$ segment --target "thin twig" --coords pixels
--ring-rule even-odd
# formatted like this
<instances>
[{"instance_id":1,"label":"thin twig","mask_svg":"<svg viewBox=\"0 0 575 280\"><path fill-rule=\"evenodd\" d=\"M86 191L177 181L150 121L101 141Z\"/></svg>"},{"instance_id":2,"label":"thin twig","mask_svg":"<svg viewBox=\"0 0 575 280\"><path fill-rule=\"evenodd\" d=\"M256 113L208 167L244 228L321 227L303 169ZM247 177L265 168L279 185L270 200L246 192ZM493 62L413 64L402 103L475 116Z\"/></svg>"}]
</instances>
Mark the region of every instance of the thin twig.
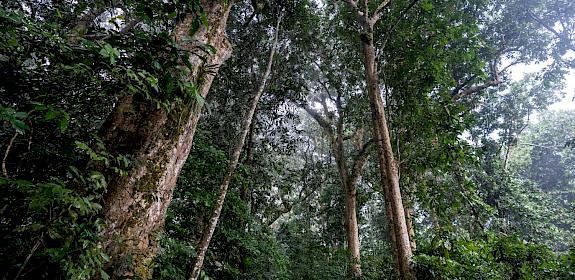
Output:
<instances>
[{"instance_id":1,"label":"thin twig","mask_svg":"<svg viewBox=\"0 0 575 280\"><path fill-rule=\"evenodd\" d=\"M37 240L30 253L26 258L24 262L21 266L15 278L13 279L15 280L19 278L25 267L36 250L37 250L41 243L42 237L41 235Z\"/></svg>"},{"instance_id":2,"label":"thin twig","mask_svg":"<svg viewBox=\"0 0 575 280\"><path fill-rule=\"evenodd\" d=\"M18 132L16 132L11 139L5 151L2 163L2 169L4 177L8 178L9 177L6 166L6 162L10 151L15 140L18 134Z\"/></svg>"}]
</instances>

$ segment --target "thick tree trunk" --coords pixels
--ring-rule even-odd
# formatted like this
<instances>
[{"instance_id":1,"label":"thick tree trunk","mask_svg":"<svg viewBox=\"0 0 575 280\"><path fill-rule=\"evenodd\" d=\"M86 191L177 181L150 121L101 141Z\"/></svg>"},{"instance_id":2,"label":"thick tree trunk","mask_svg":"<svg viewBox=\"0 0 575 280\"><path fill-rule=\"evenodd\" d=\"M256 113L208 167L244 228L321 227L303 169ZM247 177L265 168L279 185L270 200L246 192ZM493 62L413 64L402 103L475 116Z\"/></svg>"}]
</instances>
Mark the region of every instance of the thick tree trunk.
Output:
<instances>
[{"instance_id":1,"label":"thick tree trunk","mask_svg":"<svg viewBox=\"0 0 575 280\"><path fill-rule=\"evenodd\" d=\"M153 261L157 253L157 238L163 227L166 210L171 200L177 177L190 151L201 109L198 105L172 104L169 112L159 108L140 97L129 95L122 99L101 129L101 137L110 152L131 155L132 163L125 176L111 174L103 210L106 226L102 234L104 249L111 259L108 269L113 279L123 278L151 279ZM188 34L195 15L188 15L175 29L175 39L183 48L192 51L200 44L210 44L216 48L216 53L208 56L205 61L192 54L189 61L193 67L187 79L197 84L201 96L205 98L209 90L215 74L206 74L201 68L210 65L220 66L231 54L231 47L225 35L225 28L232 1L224 2L207 0L202 3L209 24L208 28L203 27L193 35L193 42L184 39Z\"/></svg>"},{"instance_id":2,"label":"thick tree trunk","mask_svg":"<svg viewBox=\"0 0 575 280\"><path fill-rule=\"evenodd\" d=\"M375 139L378 147L378 154L381 177L383 179L384 191L386 198L386 213L391 213L393 218L392 224L395 235L395 250L399 264L399 274L401 279L414 279L411 262L412 252L410 244L409 236L399 183L399 177L397 165L393 154L389 130L387 124L383 103L381 99L376 66L374 45L373 44L373 32L367 32L361 35L361 40L368 93L371 105Z\"/></svg>"},{"instance_id":3,"label":"thick tree trunk","mask_svg":"<svg viewBox=\"0 0 575 280\"><path fill-rule=\"evenodd\" d=\"M223 179L219 189L219 195L212 215L209 221L208 227L204 230L201 241L200 241L198 254L195 262L192 267L191 273L189 277L190 280L194 280L198 279L208 247L218 222L225 200L228 188L238 163L240 155L244 145L246 137L249 131L258 102L264 91L267 80L271 72L274 57L277 45L279 29L282 17L280 16L278 19L274 36L274 40L267 63L266 69L259 86L253 98L252 98L250 106L244 117L241 129L240 136L232 153L226 174Z\"/></svg>"}]
</instances>

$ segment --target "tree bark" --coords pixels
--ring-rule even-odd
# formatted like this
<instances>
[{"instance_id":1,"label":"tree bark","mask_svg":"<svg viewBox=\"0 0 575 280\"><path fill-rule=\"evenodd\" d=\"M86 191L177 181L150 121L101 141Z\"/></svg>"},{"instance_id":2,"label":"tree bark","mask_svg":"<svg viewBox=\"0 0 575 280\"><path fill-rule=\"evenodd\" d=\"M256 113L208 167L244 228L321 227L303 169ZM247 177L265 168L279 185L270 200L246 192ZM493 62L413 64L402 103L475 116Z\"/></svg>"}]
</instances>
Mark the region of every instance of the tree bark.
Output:
<instances>
[{"instance_id":1,"label":"tree bark","mask_svg":"<svg viewBox=\"0 0 575 280\"><path fill-rule=\"evenodd\" d=\"M410 245L412 252L415 251L417 247L415 237L415 230L413 226L413 218L414 210L412 206L406 206L405 209L406 220L406 224L409 236L410 244Z\"/></svg>"},{"instance_id":2,"label":"tree bark","mask_svg":"<svg viewBox=\"0 0 575 280\"><path fill-rule=\"evenodd\" d=\"M361 25L360 37L367 88L372 113L374 137L378 147L378 156L379 166L386 203L386 211L390 233L390 238L394 254L396 270L400 279L414 279L411 262L412 253L399 183L399 176L397 163L394 158L388 126L379 86L375 52L373 39L374 27L381 17L382 11L392 2L388 0L381 0L373 14L369 15L369 1L343 0L356 15L357 23ZM413 7L417 0L413 0L403 13L404 13ZM389 30L394 29L394 23ZM362 8L357 4L362 4Z\"/></svg>"},{"instance_id":3,"label":"tree bark","mask_svg":"<svg viewBox=\"0 0 575 280\"><path fill-rule=\"evenodd\" d=\"M346 235L348 250L351 260L351 272L352 276L357 278L361 276L360 250L359 233L358 228L356 202L357 182L353 182L348 175L347 167L345 161L343 146L343 138L341 134L342 130L338 129L338 134L335 141L332 145L338 171L344 194L344 200L345 222Z\"/></svg>"},{"instance_id":4,"label":"tree bark","mask_svg":"<svg viewBox=\"0 0 575 280\"><path fill-rule=\"evenodd\" d=\"M110 257L110 263L106 269L113 279L126 278L151 279L153 262L158 250L158 237L163 228L166 210L172 198L172 194L179 173L190 152L196 127L202 108L197 104L172 103L169 112L136 95L128 95L121 100L101 129L101 138L110 152L128 155L133 159L126 176L110 174L107 192L104 199L103 213L106 223L102 236L104 250ZM195 16L189 13L175 28L175 39L181 47L191 52L189 61L193 67L186 79L198 85L198 94L205 98L208 93L215 74L208 74L202 69L208 66L219 66L231 55L231 47L225 35L226 22L233 1L223 2L206 0L201 3L207 17L209 27L203 27L192 35L193 40L185 40ZM210 44L216 48L216 53L203 58L193 55L199 44Z\"/></svg>"},{"instance_id":5,"label":"tree bark","mask_svg":"<svg viewBox=\"0 0 575 280\"><path fill-rule=\"evenodd\" d=\"M343 112L341 101L342 94L338 90L338 95L336 101L338 116L335 133L330 122L324 118L318 113L307 107L305 109L318 123L329 137L330 146L335 158L339 177L344 195L344 214L347 248L351 263L350 270L352 277L359 278L362 274L361 268L359 230L358 227L356 201L357 185L361 176L361 173L369 155L367 145L359 147L359 153L353 162L353 167L349 175L344 147ZM322 101L325 110L327 110L327 105Z\"/></svg>"},{"instance_id":6,"label":"tree bark","mask_svg":"<svg viewBox=\"0 0 575 280\"><path fill-rule=\"evenodd\" d=\"M357 278L361 277L360 244L357 217L356 201L357 183L360 173L352 173L353 175L357 174L357 178L353 179L349 176L345 157L344 142L343 120L344 120L341 98L343 93L339 92L338 93L336 101L336 105L339 117L337 124L337 134L332 144L344 193L345 210L345 218L346 234L348 246L348 251L351 258L351 272L353 277ZM365 159L361 164L356 164L356 167L361 170L365 163Z\"/></svg>"},{"instance_id":7,"label":"tree bark","mask_svg":"<svg viewBox=\"0 0 575 280\"><path fill-rule=\"evenodd\" d=\"M255 135L255 127L257 120L257 110L254 114L253 119L251 123L247 137L246 156L244 163L244 165L252 167L253 159L254 155ZM240 198L247 203L248 207L250 207L250 201L251 195L250 190L248 184L241 186L240 191Z\"/></svg>"},{"instance_id":8,"label":"tree bark","mask_svg":"<svg viewBox=\"0 0 575 280\"><path fill-rule=\"evenodd\" d=\"M228 188L238 163L240 155L244 145L246 137L249 131L258 102L264 91L267 80L271 72L273 61L277 46L279 29L282 18L281 14L277 22L274 36L274 40L267 63L267 67L263 75L259 86L252 100L249 108L244 117L239 139L232 153L226 174L223 179L219 189L219 195L212 215L209 221L208 227L204 231L199 246L199 250L195 262L192 267L189 279L194 280L198 279L208 247L218 222L225 200Z\"/></svg>"},{"instance_id":9,"label":"tree bark","mask_svg":"<svg viewBox=\"0 0 575 280\"><path fill-rule=\"evenodd\" d=\"M360 257L360 245L358 225L357 217L356 200L356 185L350 186L346 189L344 189L345 193L345 208L346 230L346 234L348 245L348 250L351 257L351 270L353 277L358 278L362 276Z\"/></svg>"},{"instance_id":10,"label":"tree bark","mask_svg":"<svg viewBox=\"0 0 575 280\"><path fill-rule=\"evenodd\" d=\"M373 30L369 30L361 35L361 40L367 87L372 113L375 139L378 146L378 155L380 171L386 199L386 213L392 214L392 222L395 239L395 250L398 262L400 279L414 279L411 262L412 252L410 244L409 236L399 183L399 176L397 164L394 158L389 131L385 115L383 103L381 99L375 57L375 52L373 42Z\"/></svg>"},{"instance_id":11,"label":"tree bark","mask_svg":"<svg viewBox=\"0 0 575 280\"><path fill-rule=\"evenodd\" d=\"M394 219L393 207L391 207L392 203L391 195L390 190L386 185L387 179L387 175L386 170L381 166L385 166L385 162L381 160L382 158L378 155L378 162L380 170L380 175L382 183L383 188L385 205L386 217L388 228L390 245L392 252L394 260L394 267L397 275L401 275L400 270L399 253L397 245L397 239L395 226ZM374 124L373 131L374 129L374 138L378 141L380 141L376 139L381 139L381 136L379 136L379 131L378 127ZM378 153L379 155L379 145L378 147Z\"/></svg>"}]
</instances>

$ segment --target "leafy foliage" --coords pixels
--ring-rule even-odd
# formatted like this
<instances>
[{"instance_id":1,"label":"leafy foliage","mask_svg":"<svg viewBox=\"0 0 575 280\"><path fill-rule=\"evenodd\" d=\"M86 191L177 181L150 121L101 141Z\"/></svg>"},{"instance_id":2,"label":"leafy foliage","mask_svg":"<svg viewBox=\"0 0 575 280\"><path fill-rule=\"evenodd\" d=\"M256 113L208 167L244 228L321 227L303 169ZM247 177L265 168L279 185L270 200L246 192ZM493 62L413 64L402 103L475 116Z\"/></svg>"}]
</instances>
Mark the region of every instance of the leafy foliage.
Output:
<instances>
[{"instance_id":1,"label":"leafy foliage","mask_svg":"<svg viewBox=\"0 0 575 280\"><path fill-rule=\"evenodd\" d=\"M197 245L216 199L216 189L226 169L228 151L235 143L240 124L238 120L260 80L271 42L267 39L279 13L285 13L273 73L260 104L203 268L202 279L349 279L350 262L346 250L343 192L339 183L334 155L322 129L301 109L306 103L320 105L324 118L342 121L348 165L357 154L356 142L371 139L369 105L366 98L357 24L349 24L353 15L342 1L238 1L233 8L226 31L236 53L222 66L206 101L200 96L196 81L189 81L191 55L202 58L215 52L212 46L200 45L192 53L181 46L208 24L200 1L148 1L5 1L0 6L0 157L2 161L0 223L0 265L3 278L40 279L109 279L105 271L111 259L102 250L103 209L109 174L124 174L135 160L131 155L110 153L96 135L120 99L130 95L154 108L170 111L177 104L206 106L195 136L192 151L179 177L167 215L158 256L154 263L154 279L185 279L195 258ZM414 211L415 240L418 248L413 259L418 279L572 279L575 275L574 231L575 143L573 111L555 113L543 111L563 96L563 80L573 65L574 1L522 0L417 1L397 0L382 9L382 18L374 28L381 86L400 174L404 202ZM386 216L375 154L371 153L358 184L357 205L361 244L363 279L393 279L394 270ZM188 14L195 15L185 42L175 42L172 30ZM541 62L542 69L517 81L511 81L513 66ZM210 66L200 69L202 76L214 74ZM341 107L337 108L334 92L339 90ZM369 1L369 10L375 9L380 1Z\"/></svg>"},{"instance_id":2,"label":"leafy foliage","mask_svg":"<svg viewBox=\"0 0 575 280\"><path fill-rule=\"evenodd\" d=\"M514 236L504 236L498 237L491 235L485 240L473 240L460 236L452 236L445 239L444 237L435 239L430 243L425 244L419 255L414 258L418 279L547 279L568 279L574 276L573 265L573 252L564 256L558 256L545 246L525 242Z\"/></svg>"}]
</instances>

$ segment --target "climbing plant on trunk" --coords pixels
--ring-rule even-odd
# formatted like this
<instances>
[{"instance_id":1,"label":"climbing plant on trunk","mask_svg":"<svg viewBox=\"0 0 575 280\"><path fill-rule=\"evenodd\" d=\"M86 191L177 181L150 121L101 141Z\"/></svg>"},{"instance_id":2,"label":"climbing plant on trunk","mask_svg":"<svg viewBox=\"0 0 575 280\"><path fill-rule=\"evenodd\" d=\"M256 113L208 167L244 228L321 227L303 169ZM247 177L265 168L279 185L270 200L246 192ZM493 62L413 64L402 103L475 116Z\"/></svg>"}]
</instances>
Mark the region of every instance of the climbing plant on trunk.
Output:
<instances>
[{"instance_id":1,"label":"climbing plant on trunk","mask_svg":"<svg viewBox=\"0 0 575 280\"><path fill-rule=\"evenodd\" d=\"M103 126L100 135L105 145L111 152L130 155L132 163L125 176L110 174L103 212L107 225L102 234L105 249L111 260L109 269L116 278L133 277L149 279L151 275L153 260L157 253L157 239L162 230L166 211L171 199L178 175L190 151L196 127L201 111L201 102L206 96L219 66L231 55L231 47L226 38L225 31L227 18L233 2L201 1L203 14L189 13L177 25L174 32L174 39L182 49L189 52L189 59L181 61L182 69L188 68L183 82L194 88L198 97L191 101L168 101L164 108L137 95L127 95L120 101ZM202 17L203 24L198 26L197 16ZM199 54L201 48L208 49L203 55Z\"/></svg>"}]
</instances>

